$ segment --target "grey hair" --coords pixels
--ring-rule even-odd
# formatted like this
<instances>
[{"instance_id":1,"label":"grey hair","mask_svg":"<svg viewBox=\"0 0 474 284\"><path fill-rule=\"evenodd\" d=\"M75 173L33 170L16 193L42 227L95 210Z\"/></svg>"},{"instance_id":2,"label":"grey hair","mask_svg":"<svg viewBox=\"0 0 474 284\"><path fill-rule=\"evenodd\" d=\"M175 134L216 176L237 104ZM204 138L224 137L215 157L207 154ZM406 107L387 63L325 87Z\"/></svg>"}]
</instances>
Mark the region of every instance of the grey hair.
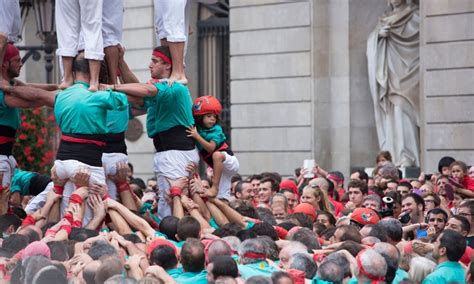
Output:
<instances>
[{"instance_id":1,"label":"grey hair","mask_svg":"<svg viewBox=\"0 0 474 284\"><path fill-rule=\"evenodd\" d=\"M266 254L269 259L274 260L274 261L279 259L279 252L278 247L276 244L270 237L266 236L258 236L257 239L264 243L263 244L265 248Z\"/></svg>"},{"instance_id":2,"label":"grey hair","mask_svg":"<svg viewBox=\"0 0 474 284\"><path fill-rule=\"evenodd\" d=\"M381 176L385 178L391 178L397 180L399 179L399 175L398 170L394 164L390 162L387 161L383 163L379 170L380 172L381 170Z\"/></svg>"},{"instance_id":3,"label":"grey hair","mask_svg":"<svg viewBox=\"0 0 474 284\"><path fill-rule=\"evenodd\" d=\"M23 262L23 267L25 268L24 279L24 283L33 283L33 279L34 277L37 273L39 271L43 268L52 264L50 260L47 258L43 256L31 256L26 258Z\"/></svg>"},{"instance_id":4,"label":"grey hair","mask_svg":"<svg viewBox=\"0 0 474 284\"><path fill-rule=\"evenodd\" d=\"M387 271L387 264L384 257L373 249L367 249L358 254L359 259L360 257L360 263L365 271L370 274L379 277L385 276Z\"/></svg>"},{"instance_id":5,"label":"grey hair","mask_svg":"<svg viewBox=\"0 0 474 284\"><path fill-rule=\"evenodd\" d=\"M262 254L266 255L266 250L264 244L261 240L257 239L248 239L243 242L242 243L239 248L239 252L240 260L241 264L249 264L258 262L262 260L263 259L248 258L244 257L245 254L250 252L255 253Z\"/></svg>"},{"instance_id":6,"label":"grey hair","mask_svg":"<svg viewBox=\"0 0 474 284\"><path fill-rule=\"evenodd\" d=\"M377 223L377 226L383 229L386 233L387 237L391 240L395 242L397 242L401 241L403 235L403 231L401 222L398 220L394 218L390 217L391 218L385 218L381 220Z\"/></svg>"},{"instance_id":7,"label":"grey hair","mask_svg":"<svg viewBox=\"0 0 474 284\"><path fill-rule=\"evenodd\" d=\"M321 280L327 281L336 284L342 284L342 282L344 278L344 270L336 261L332 260L325 260L319 267L317 274L318 278Z\"/></svg>"},{"instance_id":8,"label":"grey hair","mask_svg":"<svg viewBox=\"0 0 474 284\"><path fill-rule=\"evenodd\" d=\"M296 269L305 273L305 278L308 279L312 279L316 273L318 268L316 263L314 261L308 254L304 253L296 253L291 257L290 262L290 269Z\"/></svg>"},{"instance_id":9,"label":"grey hair","mask_svg":"<svg viewBox=\"0 0 474 284\"><path fill-rule=\"evenodd\" d=\"M413 257L410 261L410 268L408 272L409 275L412 280L418 283L421 283L424 278L429 274L434 271L436 267L436 263L427 258L419 256L415 256L417 257Z\"/></svg>"},{"instance_id":10,"label":"grey hair","mask_svg":"<svg viewBox=\"0 0 474 284\"><path fill-rule=\"evenodd\" d=\"M274 204L274 200L272 200L276 197L280 197L283 198L284 202L283 207L284 205L285 211L288 207L288 200L284 194L282 193L277 193L273 195L270 201L270 205L273 205Z\"/></svg>"},{"instance_id":11,"label":"grey hair","mask_svg":"<svg viewBox=\"0 0 474 284\"><path fill-rule=\"evenodd\" d=\"M378 195L374 194L370 194L368 195L363 198L363 202L361 203L363 203L368 200L370 200L378 203L379 205L379 209L382 203L382 202L381 198Z\"/></svg>"},{"instance_id":12,"label":"grey hair","mask_svg":"<svg viewBox=\"0 0 474 284\"><path fill-rule=\"evenodd\" d=\"M247 284L272 284L272 282L271 278L263 276L253 276L249 278L244 282Z\"/></svg>"},{"instance_id":13,"label":"grey hair","mask_svg":"<svg viewBox=\"0 0 474 284\"><path fill-rule=\"evenodd\" d=\"M240 247L241 243L240 239L235 236L228 236L221 239L227 241L228 245L229 243L230 245L234 251L238 251L239 247Z\"/></svg>"},{"instance_id":14,"label":"grey hair","mask_svg":"<svg viewBox=\"0 0 474 284\"><path fill-rule=\"evenodd\" d=\"M289 253L290 257L298 253L308 253L308 250L306 246L302 243L298 241L291 241L284 245L285 246L281 249L285 249L290 248L290 252Z\"/></svg>"},{"instance_id":15,"label":"grey hair","mask_svg":"<svg viewBox=\"0 0 474 284\"><path fill-rule=\"evenodd\" d=\"M129 277L125 277L122 275L119 274L112 276L103 282L105 283L103 284L136 284L137 282L137 280L133 278Z\"/></svg>"},{"instance_id":16,"label":"grey hair","mask_svg":"<svg viewBox=\"0 0 474 284\"><path fill-rule=\"evenodd\" d=\"M341 269L342 267L343 279L345 276L349 276L351 275L350 264L345 255L344 255L340 252L335 252L330 254L325 258L323 263L328 261L331 262L335 262ZM318 273L321 269L322 265L320 265L318 271Z\"/></svg>"}]
</instances>

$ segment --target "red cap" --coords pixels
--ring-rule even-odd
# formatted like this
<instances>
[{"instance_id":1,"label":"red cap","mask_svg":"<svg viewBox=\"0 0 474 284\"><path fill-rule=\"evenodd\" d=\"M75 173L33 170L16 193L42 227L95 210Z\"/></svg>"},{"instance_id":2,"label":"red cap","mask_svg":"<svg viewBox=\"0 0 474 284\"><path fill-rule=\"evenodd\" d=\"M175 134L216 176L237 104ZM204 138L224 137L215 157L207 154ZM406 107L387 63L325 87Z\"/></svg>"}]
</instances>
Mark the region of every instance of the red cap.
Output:
<instances>
[{"instance_id":1,"label":"red cap","mask_svg":"<svg viewBox=\"0 0 474 284\"><path fill-rule=\"evenodd\" d=\"M317 219L316 210L311 204L307 203L301 203L294 208L293 213L303 213L305 214L312 219L313 222Z\"/></svg>"},{"instance_id":2,"label":"red cap","mask_svg":"<svg viewBox=\"0 0 474 284\"><path fill-rule=\"evenodd\" d=\"M288 231L287 230L283 228L278 226L274 226L274 228L277 234L280 239L285 240L288 234Z\"/></svg>"},{"instance_id":3,"label":"red cap","mask_svg":"<svg viewBox=\"0 0 474 284\"><path fill-rule=\"evenodd\" d=\"M212 113L219 116L222 110L222 107L218 99L212 96L201 96L196 99L192 107L193 116L198 116L207 114Z\"/></svg>"},{"instance_id":4,"label":"red cap","mask_svg":"<svg viewBox=\"0 0 474 284\"><path fill-rule=\"evenodd\" d=\"M4 62L6 62L13 58L17 56L20 56L19 51L19 50L17 47L10 43L8 43L6 47L4 56L3 61Z\"/></svg>"},{"instance_id":5,"label":"red cap","mask_svg":"<svg viewBox=\"0 0 474 284\"><path fill-rule=\"evenodd\" d=\"M177 249L175 245L169 241L165 239L157 238L151 242L147 249L147 255L151 255L152 251L159 246L165 245L171 247L174 251L175 255L177 255Z\"/></svg>"},{"instance_id":6,"label":"red cap","mask_svg":"<svg viewBox=\"0 0 474 284\"><path fill-rule=\"evenodd\" d=\"M374 210L367 208L357 208L352 212L351 219L352 220L362 225L373 224L377 224L380 220L379 216L378 215Z\"/></svg>"},{"instance_id":7,"label":"red cap","mask_svg":"<svg viewBox=\"0 0 474 284\"><path fill-rule=\"evenodd\" d=\"M305 272L295 269L287 269L286 271L290 276L293 281L294 284L304 284L305 282Z\"/></svg>"},{"instance_id":8,"label":"red cap","mask_svg":"<svg viewBox=\"0 0 474 284\"><path fill-rule=\"evenodd\" d=\"M279 186L280 189L291 189L293 192L294 193L298 195L298 190L297 186L294 181L293 181L289 179L284 179L286 180L282 180Z\"/></svg>"}]
</instances>

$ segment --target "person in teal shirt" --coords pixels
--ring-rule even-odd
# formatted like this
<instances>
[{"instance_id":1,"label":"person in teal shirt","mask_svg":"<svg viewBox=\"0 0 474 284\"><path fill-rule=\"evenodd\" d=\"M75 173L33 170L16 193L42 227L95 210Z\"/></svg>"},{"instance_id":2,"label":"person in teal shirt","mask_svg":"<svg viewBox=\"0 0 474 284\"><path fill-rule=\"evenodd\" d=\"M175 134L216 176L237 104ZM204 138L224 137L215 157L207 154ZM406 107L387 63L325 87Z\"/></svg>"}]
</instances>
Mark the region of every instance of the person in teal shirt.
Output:
<instances>
[{"instance_id":1,"label":"person in teal shirt","mask_svg":"<svg viewBox=\"0 0 474 284\"><path fill-rule=\"evenodd\" d=\"M457 232L448 229L443 231L438 237L434 243L433 256L438 262L437 268L423 280L422 284L455 283L463 284L466 283L464 270L459 262L465 251L466 247L466 238Z\"/></svg>"},{"instance_id":2,"label":"person in teal shirt","mask_svg":"<svg viewBox=\"0 0 474 284\"><path fill-rule=\"evenodd\" d=\"M238 266L239 271L243 279L247 279L253 276L259 275L266 276L271 276L272 273L278 271L278 269L268 264L266 260L266 250L264 246L264 243L257 239L246 239L241 245L239 249L240 263Z\"/></svg>"},{"instance_id":3,"label":"person in teal shirt","mask_svg":"<svg viewBox=\"0 0 474 284\"><path fill-rule=\"evenodd\" d=\"M116 91L123 92L130 96L142 98L140 102L151 116L151 119L147 119L147 134L152 137L156 152L154 159L154 171L157 177L157 184L160 189L160 196L158 208L158 217L162 219L171 215L171 207L166 201L165 195L167 195L170 187L168 180L176 180L190 175L185 168L191 163L199 164L199 157L194 140L186 135L186 129L194 124L194 119L192 115L192 100L187 86L174 82L173 84L163 81L170 76L172 68L171 54L168 47L160 46L153 50L149 67L153 84L123 84L113 86Z\"/></svg>"},{"instance_id":4,"label":"person in teal shirt","mask_svg":"<svg viewBox=\"0 0 474 284\"><path fill-rule=\"evenodd\" d=\"M177 283L202 284L207 283L207 272L205 269L205 259L204 246L200 240L192 238L188 238L184 244L181 250L180 256L180 260L182 265L182 272L176 277L174 277Z\"/></svg>"},{"instance_id":5,"label":"person in teal shirt","mask_svg":"<svg viewBox=\"0 0 474 284\"><path fill-rule=\"evenodd\" d=\"M52 181L50 177L45 175L41 175L35 172L24 171L17 168L14 173L12 179L12 183L10 189L11 194L10 199L10 204L18 207L21 203L21 199L23 196L30 195L36 196L46 189L51 182Z\"/></svg>"}]
</instances>

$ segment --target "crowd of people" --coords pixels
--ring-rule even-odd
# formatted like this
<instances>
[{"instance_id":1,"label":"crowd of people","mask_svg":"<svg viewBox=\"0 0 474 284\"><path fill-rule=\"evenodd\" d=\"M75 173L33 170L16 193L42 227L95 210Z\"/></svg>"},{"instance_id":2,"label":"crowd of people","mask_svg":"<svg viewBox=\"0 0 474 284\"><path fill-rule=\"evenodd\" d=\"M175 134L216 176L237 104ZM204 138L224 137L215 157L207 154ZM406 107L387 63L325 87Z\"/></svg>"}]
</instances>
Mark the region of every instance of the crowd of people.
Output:
<instances>
[{"instance_id":1,"label":"crowd of people","mask_svg":"<svg viewBox=\"0 0 474 284\"><path fill-rule=\"evenodd\" d=\"M17 80L22 66L19 50L14 44L19 14L17 1L2 0L0 10L0 58L1 66L0 105L0 283L255 283L473 283L474 208L474 167L451 157L441 158L437 174L421 174L418 179L404 179L391 161L390 152L382 151L377 155L375 170L369 175L363 170L355 170L348 178L338 171L327 171L316 164L297 169L292 177L273 172L265 172L247 177L240 177L238 159L233 153L219 124L220 102L211 96L200 96L193 102L187 86L183 61L186 38L186 0L155 0L157 33L162 45L153 49L149 66L151 80L141 84L124 60L124 50L121 46L121 1L56 1L58 44L64 70L64 81L60 84L31 84ZM17 130L21 127L20 108L51 107L62 135L56 157L49 176L33 172L27 167L19 169L12 154ZM156 175L145 182L133 177L133 167L128 161L125 137L129 118L147 113L146 128L155 148L153 169ZM200 160L208 166L207 174L201 176L198 171Z\"/></svg>"}]
</instances>

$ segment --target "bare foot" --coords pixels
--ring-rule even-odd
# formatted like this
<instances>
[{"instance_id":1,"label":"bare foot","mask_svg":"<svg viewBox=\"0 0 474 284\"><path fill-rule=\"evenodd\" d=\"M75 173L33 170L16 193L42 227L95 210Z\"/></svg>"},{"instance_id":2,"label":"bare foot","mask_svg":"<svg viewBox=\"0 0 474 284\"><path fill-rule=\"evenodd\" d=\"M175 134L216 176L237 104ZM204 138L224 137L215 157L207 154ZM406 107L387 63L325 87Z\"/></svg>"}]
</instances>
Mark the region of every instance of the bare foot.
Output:
<instances>
[{"instance_id":1,"label":"bare foot","mask_svg":"<svg viewBox=\"0 0 474 284\"><path fill-rule=\"evenodd\" d=\"M62 83L58 86L58 89L63 90L68 88L73 85L74 81L72 78L70 79L65 78Z\"/></svg>"},{"instance_id":2,"label":"bare foot","mask_svg":"<svg viewBox=\"0 0 474 284\"><path fill-rule=\"evenodd\" d=\"M182 83L180 84L187 85L188 83L188 81L184 73L178 74L180 73L174 73L172 72L169 79L168 78L168 83L170 86L175 82Z\"/></svg>"}]
</instances>

